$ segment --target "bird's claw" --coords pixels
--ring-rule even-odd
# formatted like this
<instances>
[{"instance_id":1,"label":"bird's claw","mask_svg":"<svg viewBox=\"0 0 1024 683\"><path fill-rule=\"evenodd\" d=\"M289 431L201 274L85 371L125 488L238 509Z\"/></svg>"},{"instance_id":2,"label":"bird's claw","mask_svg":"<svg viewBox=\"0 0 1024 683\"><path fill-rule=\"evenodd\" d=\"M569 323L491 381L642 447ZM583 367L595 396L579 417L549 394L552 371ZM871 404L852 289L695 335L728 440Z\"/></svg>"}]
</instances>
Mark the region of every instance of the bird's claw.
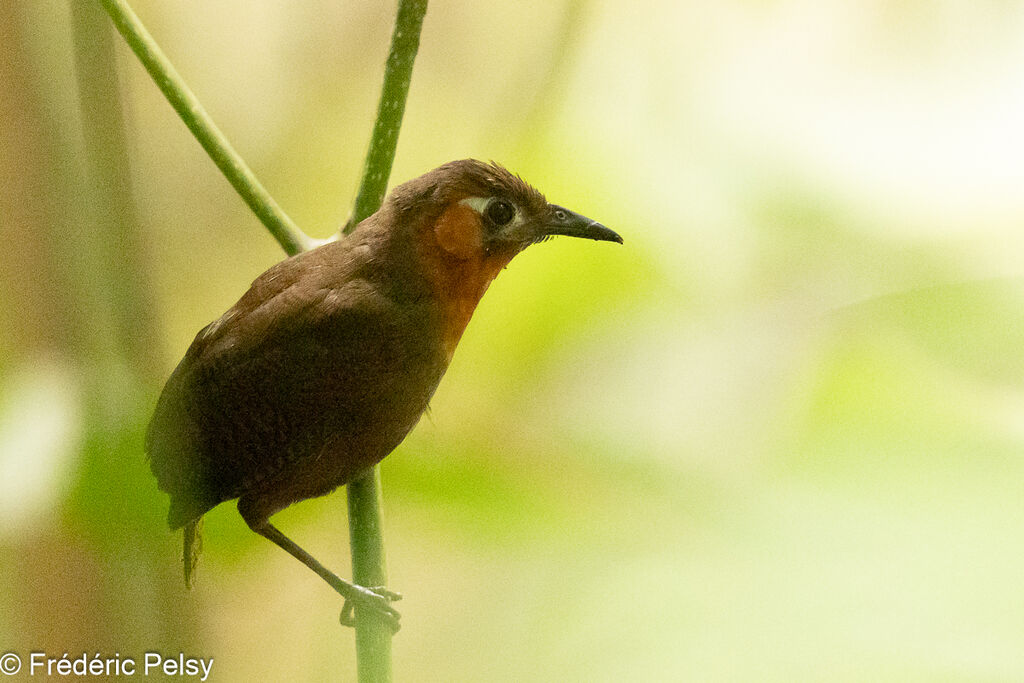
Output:
<instances>
[{"instance_id":1,"label":"bird's claw","mask_svg":"<svg viewBox=\"0 0 1024 683\"><path fill-rule=\"evenodd\" d=\"M372 592L386 599L390 602L394 602L402 600L403 597L401 593L392 591L383 586L375 586L367 588Z\"/></svg>"},{"instance_id":2,"label":"bird's claw","mask_svg":"<svg viewBox=\"0 0 1024 683\"><path fill-rule=\"evenodd\" d=\"M402 595L382 587L366 587L356 586L359 591L353 596L346 598L339 620L343 626L356 627L354 608L359 607L374 613L384 620L393 633L397 633L400 628L400 613L391 606L391 602L401 600Z\"/></svg>"}]
</instances>

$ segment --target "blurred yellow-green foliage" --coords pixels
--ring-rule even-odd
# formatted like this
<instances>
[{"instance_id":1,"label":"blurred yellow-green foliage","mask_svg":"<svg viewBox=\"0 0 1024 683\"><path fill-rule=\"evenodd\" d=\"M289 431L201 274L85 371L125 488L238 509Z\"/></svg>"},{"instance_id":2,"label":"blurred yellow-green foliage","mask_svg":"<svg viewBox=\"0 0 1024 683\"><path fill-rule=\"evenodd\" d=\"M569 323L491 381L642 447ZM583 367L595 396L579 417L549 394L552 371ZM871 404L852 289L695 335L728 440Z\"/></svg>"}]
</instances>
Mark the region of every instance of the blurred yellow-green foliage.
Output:
<instances>
[{"instance_id":1,"label":"blurred yellow-green foliage","mask_svg":"<svg viewBox=\"0 0 1024 683\"><path fill-rule=\"evenodd\" d=\"M428 13L392 180L398 183L454 158L499 159L561 203L619 230L626 246L555 240L519 256L485 296L429 414L383 467L390 586L406 594L394 653L397 679L408 681L1024 681L1024 4L1010 2L754 1L623 3L436 0ZM0 577L0 651L141 655L149 650L214 657L214 681L347 679L354 673L352 633L336 625L341 602L307 569L247 530L230 504L209 514L198 587L186 594L178 573L179 538L164 527L166 504L144 464L141 435L161 383L198 329L224 311L281 253L192 139L119 38L112 37L125 113L135 214L127 237L102 233L81 187L86 168L68 3L40 0L0 5ZM394 9L391 3L322 0L134 0L133 6L229 138L295 220L316 236L327 236L347 217L369 135ZM279 526L341 574L349 573L344 495L340 492L284 511Z\"/></svg>"}]
</instances>

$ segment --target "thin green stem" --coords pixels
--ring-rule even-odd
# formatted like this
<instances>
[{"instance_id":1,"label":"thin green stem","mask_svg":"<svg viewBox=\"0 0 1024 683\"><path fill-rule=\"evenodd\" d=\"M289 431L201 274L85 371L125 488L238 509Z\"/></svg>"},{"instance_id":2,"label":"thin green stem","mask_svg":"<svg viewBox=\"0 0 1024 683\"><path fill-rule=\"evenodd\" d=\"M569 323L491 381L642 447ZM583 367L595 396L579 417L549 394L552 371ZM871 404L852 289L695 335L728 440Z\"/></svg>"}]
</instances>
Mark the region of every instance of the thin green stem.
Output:
<instances>
[{"instance_id":1,"label":"thin green stem","mask_svg":"<svg viewBox=\"0 0 1024 683\"><path fill-rule=\"evenodd\" d=\"M183 121L242 198L288 254L292 255L314 246L314 242L300 230L274 200L217 127L138 18L124 0L99 0L119 31Z\"/></svg>"},{"instance_id":2,"label":"thin green stem","mask_svg":"<svg viewBox=\"0 0 1024 683\"><path fill-rule=\"evenodd\" d=\"M395 154L423 21L427 8L427 0L400 0L375 124L364 168L362 181L351 217L343 231L348 233L362 220L377 211L383 201ZM379 469L375 466L363 476L347 485L350 538L354 582L366 586L384 586L387 581L381 517L381 485ZM391 680L391 632L387 625L374 615L361 615L356 609L356 640L358 676L361 683L383 683Z\"/></svg>"},{"instance_id":3,"label":"thin green stem","mask_svg":"<svg viewBox=\"0 0 1024 683\"><path fill-rule=\"evenodd\" d=\"M369 587L385 586L387 580L381 514L381 482L378 468L374 467L372 471L347 484L348 517L352 560L353 580L356 584ZM362 615L358 606L355 611L356 617L356 652L358 675L360 683L385 683L392 680L391 651L392 630L376 614Z\"/></svg>"},{"instance_id":4,"label":"thin green stem","mask_svg":"<svg viewBox=\"0 0 1024 683\"><path fill-rule=\"evenodd\" d=\"M362 220L375 212L380 206L384 198L396 150L415 59L418 50L422 24L427 8L427 0L400 0L389 55L387 61L377 117L365 163L361 184L351 216L342 232L349 232Z\"/></svg>"}]
</instances>

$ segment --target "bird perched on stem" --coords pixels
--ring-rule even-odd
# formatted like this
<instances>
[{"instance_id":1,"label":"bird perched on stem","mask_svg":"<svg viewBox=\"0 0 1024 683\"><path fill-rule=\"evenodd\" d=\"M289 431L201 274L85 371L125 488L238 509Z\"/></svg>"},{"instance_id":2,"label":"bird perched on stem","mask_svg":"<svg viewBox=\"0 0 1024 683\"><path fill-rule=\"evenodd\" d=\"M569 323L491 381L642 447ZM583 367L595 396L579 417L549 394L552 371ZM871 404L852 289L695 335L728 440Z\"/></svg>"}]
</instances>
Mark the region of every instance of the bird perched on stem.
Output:
<instances>
[{"instance_id":1,"label":"bird perched on stem","mask_svg":"<svg viewBox=\"0 0 1024 683\"><path fill-rule=\"evenodd\" d=\"M466 160L448 163L394 189L379 210L341 239L286 259L262 273L232 309L200 331L164 387L148 430L145 448L160 489L170 494L169 526L184 529L184 573L190 584L199 548L199 527L203 514L224 501L238 498L237 509L248 526L308 565L349 602L381 614L397 628L398 614L389 603L396 596L385 590L365 588L342 580L273 526L269 517L293 503L326 494L354 479L394 450L422 416L481 297L497 274L524 248L558 234L621 243L621 237L603 225L546 201L539 192L499 165Z\"/></svg>"}]
</instances>

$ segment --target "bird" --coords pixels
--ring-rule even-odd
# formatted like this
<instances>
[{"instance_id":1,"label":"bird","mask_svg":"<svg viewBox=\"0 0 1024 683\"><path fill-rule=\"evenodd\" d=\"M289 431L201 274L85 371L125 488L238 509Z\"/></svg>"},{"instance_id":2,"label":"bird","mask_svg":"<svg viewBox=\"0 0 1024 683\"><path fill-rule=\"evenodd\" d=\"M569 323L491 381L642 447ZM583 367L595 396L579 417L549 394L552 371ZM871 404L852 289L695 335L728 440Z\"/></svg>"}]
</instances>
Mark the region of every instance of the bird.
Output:
<instances>
[{"instance_id":1,"label":"bird","mask_svg":"<svg viewBox=\"0 0 1024 683\"><path fill-rule=\"evenodd\" d=\"M170 496L167 523L172 530L183 529L183 565L186 584L191 586L201 543L202 515L223 502L237 499L237 509L247 526L303 562L346 599L342 619L352 603L384 618L396 631L399 615L390 602L400 596L387 590L356 585L338 577L269 522L272 515L295 503L327 494L357 478L394 450L423 416L478 303L496 276L526 247L559 235L622 243L622 237L604 225L548 201L539 191L499 164L466 159L445 164L394 188L378 210L340 238L278 262L256 278L246 293L219 318L200 330L162 389L146 433L145 450L159 489Z\"/></svg>"}]
</instances>

